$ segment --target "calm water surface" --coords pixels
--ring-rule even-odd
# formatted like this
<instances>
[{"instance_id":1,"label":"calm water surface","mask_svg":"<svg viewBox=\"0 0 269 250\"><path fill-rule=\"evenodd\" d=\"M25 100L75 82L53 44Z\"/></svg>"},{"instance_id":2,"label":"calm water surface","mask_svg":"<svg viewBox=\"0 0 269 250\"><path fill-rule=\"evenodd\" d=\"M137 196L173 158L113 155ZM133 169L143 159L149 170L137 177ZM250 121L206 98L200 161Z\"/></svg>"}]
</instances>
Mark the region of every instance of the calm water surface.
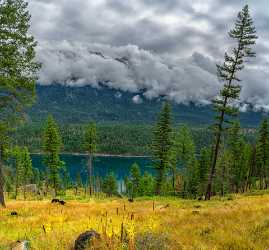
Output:
<instances>
[{"instance_id":1,"label":"calm water surface","mask_svg":"<svg viewBox=\"0 0 269 250\"><path fill-rule=\"evenodd\" d=\"M103 177L112 172L114 173L118 181L123 181L124 177L129 175L129 172L132 164L137 163L140 167L142 174L146 171L149 173L154 174L154 170L152 167L152 162L150 158L146 157L129 157L107 156L98 156L94 158L93 167L95 176ZM72 180L75 180L78 172L80 173L83 181L85 182L86 178L87 170L87 156L82 155L63 154L65 155L61 155L61 159L66 163L66 168L69 172ZM42 162L44 156L33 154L32 157L33 167L44 170L45 168Z\"/></svg>"}]
</instances>

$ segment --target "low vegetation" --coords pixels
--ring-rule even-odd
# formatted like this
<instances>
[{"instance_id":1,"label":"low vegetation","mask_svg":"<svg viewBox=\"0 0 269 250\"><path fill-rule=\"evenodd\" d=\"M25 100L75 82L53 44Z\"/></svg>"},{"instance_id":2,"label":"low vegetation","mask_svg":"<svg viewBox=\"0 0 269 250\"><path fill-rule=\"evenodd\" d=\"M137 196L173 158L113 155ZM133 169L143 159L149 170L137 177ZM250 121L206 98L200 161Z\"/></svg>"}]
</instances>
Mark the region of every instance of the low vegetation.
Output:
<instances>
[{"instance_id":1,"label":"low vegetation","mask_svg":"<svg viewBox=\"0 0 269 250\"><path fill-rule=\"evenodd\" d=\"M96 249L142 249L252 249L259 249L263 250L269 248L269 194L246 196L235 195L224 198L216 197L209 202L190 200L183 200L165 197L140 198L131 203L125 199L96 197L89 199L81 195L79 200L74 200L73 194L69 193L66 198L66 206L53 204L48 200L33 201L7 200L8 208L0 210L0 249L8 249L10 245L18 240L28 240L32 249L53 249L64 250L72 248L76 239L82 232L92 229L97 231L101 236L101 240L94 242L101 247ZM16 211L18 216L11 216L11 211Z\"/></svg>"}]
</instances>

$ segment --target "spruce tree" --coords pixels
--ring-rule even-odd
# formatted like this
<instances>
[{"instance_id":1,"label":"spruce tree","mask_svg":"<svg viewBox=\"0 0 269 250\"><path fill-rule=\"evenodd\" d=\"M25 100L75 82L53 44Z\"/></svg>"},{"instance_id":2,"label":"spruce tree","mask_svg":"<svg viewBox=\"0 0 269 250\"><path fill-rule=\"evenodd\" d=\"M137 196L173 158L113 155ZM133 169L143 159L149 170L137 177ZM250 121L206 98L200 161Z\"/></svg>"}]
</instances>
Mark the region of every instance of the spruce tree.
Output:
<instances>
[{"instance_id":1,"label":"spruce tree","mask_svg":"<svg viewBox=\"0 0 269 250\"><path fill-rule=\"evenodd\" d=\"M24 199L26 199L26 185L30 183L32 179L33 175L33 170L31 157L27 147L20 148L18 146L13 149L12 155L14 156L15 160L15 168L16 172L15 173L16 177L15 190L15 197L17 198L18 193L18 189L21 185L23 189Z\"/></svg>"},{"instance_id":2,"label":"spruce tree","mask_svg":"<svg viewBox=\"0 0 269 250\"><path fill-rule=\"evenodd\" d=\"M155 181L154 177L147 172L146 171L142 177L141 176L139 187L139 195L144 196L152 196L154 193Z\"/></svg>"},{"instance_id":3,"label":"spruce tree","mask_svg":"<svg viewBox=\"0 0 269 250\"><path fill-rule=\"evenodd\" d=\"M13 149L12 154L14 156L15 170L15 199L17 199L18 193L18 189L19 187L22 183L22 179L23 171L21 158L21 149L17 146Z\"/></svg>"},{"instance_id":4,"label":"spruce tree","mask_svg":"<svg viewBox=\"0 0 269 250\"><path fill-rule=\"evenodd\" d=\"M27 9L27 2L23 0L2 0L0 3L0 122L5 123L6 129L11 127L14 123L14 119L20 117L25 106L29 105L33 102L35 94L35 82L37 78L37 72L41 65L35 61L35 48L37 44L32 36L28 32L30 25L30 15ZM5 206L4 193L3 158L0 158L0 205Z\"/></svg>"},{"instance_id":5,"label":"spruce tree","mask_svg":"<svg viewBox=\"0 0 269 250\"><path fill-rule=\"evenodd\" d=\"M49 115L47 121L44 132L43 139L43 150L45 155L44 162L47 167L47 172L48 176L47 177L48 183L52 186L54 190L56 195L60 184L60 171L64 165L64 162L60 160L60 156L59 156L62 144L60 135L58 127L56 123L51 115Z\"/></svg>"},{"instance_id":6,"label":"spruce tree","mask_svg":"<svg viewBox=\"0 0 269 250\"><path fill-rule=\"evenodd\" d=\"M110 174L106 176L103 182L103 185L102 190L110 197L114 194L118 193L117 192L117 187L118 189L117 182L115 175L112 173L110 173Z\"/></svg>"},{"instance_id":7,"label":"spruce tree","mask_svg":"<svg viewBox=\"0 0 269 250\"><path fill-rule=\"evenodd\" d=\"M71 184L71 178L69 173L67 169L66 168L65 166L63 169L62 178L63 186L65 193L67 189L70 188Z\"/></svg>"},{"instance_id":8,"label":"spruce tree","mask_svg":"<svg viewBox=\"0 0 269 250\"><path fill-rule=\"evenodd\" d=\"M261 124L259 129L257 142L256 147L256 162L257 172L259 180L260 185L260 189L263 189L268 187L269 167L269 129L268 120L264 119Z\"/></svg>"},{"instance_id":9,"label":"spruce tree","mask_svg":"<svg viewBox=\"0 0 269 250\"><path fill-rule=\"evenodd\" d=\"M29 184L33 176L33 170L31 157L27 147L23 147L21 153L21 157L23 173L22 178L23 187L24 195L24 199L26 199L26 185Z\"/></svg>"},{"instance_id":10,"label":"spruce tree","mask_svg":"<svg viewBox=\"0 0 269 250\"><path fill-rule=\"evenodd\" d=\"M91 196L93 189L93 161L94 153L96 152L97 148L97 131L96 124L94 123L90 123L86 128L84 141L85 139L85 144L84 146L88 156L88 169L87 167L88 176L89 190Z\"/></svg>"},{"instance_id":11,"label":"spruce tree","mask_svg":"<svg viewBox=\"0 0 269 250\"><path fill-rule=\"evenodd\" d=\"M4 123L0 123L0 205L4 207L6 207L5 203L4 192L5 181L4 170L3 165L4 167L4 160L6 155L6 151L8 147L8 137L7 130L8 130L5 124Z\"/></svg>"},{"instance_id":12,"label":"spruce tree","mask_svg":"<svg viewBox=\"0 0 269 250\"><path fill-rule=\"evenodd\" d=\"M83 185L80 172L78 171L76 175L76 185L78 188L82 188L83 186Z\"/></svg>"},{"instance_id":13,"label":"spruce tree","mask_svg":"<svg viewBox=\"0 0 269 250\"><path fill-rule=\"evenodd\" d=\"M171 118L171 110L169 102L165 102L163 106L158 120L155 126L153 133L152 152L154 161L154 165L157 171L158 171L158 175L156 181L156 194L159 195L161 194L163 184L166 171L169 166L170 152L172 144L171 135L172 135Z\"/></svg>"},{"instance_id":14,"label":"spruce tree","mask_svg":"<svg viewBox=\"0 0 269 250\"><path fill-rule=\"evenodd\" d=\"M205 198L209 201L211 195L213 179L215 175L216 165L218 157L222 134L225 128L230 121L229 117L237 115L238 111L234 104L239 98L241 87L238 83L240 80L238 74L244 67L244 63L248 57L254 57L255 55L251 48L254 45L257 38L256 31L249 13L248 4L239 13L233 29L229 33L230 38L234 39L237 44L231 53L225 53L225 62L221 65L217 65L218 75L219 79L224 82L224 86L219 95L214 101L214 106L217 114L216 118L216 122L214 126L214 131L215 135L213 155L212 157L211 170L209 176Z\"/></svg>"},{"instance_id":15,"label":"spruce tree","mask_svg":"<svg viewBox=\"0 0 269 250\"><path fill-rule=\"evenodd\" d=\"M191 132L187 126L183 125L176 134L174 138L173 146L171 150L174 155L174 160L176 165L180 166L180 170L183 177L184 185L183 191L184 195L187 194L191 196L196 196L198 189L198 167L196 158L195 153L195 145L192 137Z\"/></svg>"},{"instance_id":16,"label":"spruce tree","mask_svg":"<svg viewBox=\"0 0 269 250\"><path fill-rule=\"evenodd\" d=\"M131 194L132 192L132 198L133 198L139 195L139 187L141 178L141 174L139 166L137 163L135 163L131 166L130 175L130 179L132 186Z\"/></svg>"},{"instance_id":17,"label":"spruce tree","mask_svg":"<svg viewBox=\"0 0 269 250\"><path fill-rule=\"evenodd\" d=\"M233 126L231 127L228 142L228 149L230 157L230 174L232 190L231 191L237 193L242 185L246 174L246 168L248 163L248 159L245 153L249 150L248 149L247 145L240 131L240 124L239 122L235 122Z\"/></svg>"},{"instance_id":18,"label":"spruce tree","mask_svg":"<svg viewBox=\"0 0 269 250\"><path fill-rule=\"evenodd\" d=\"M198 193L201 197L204 194L206 186L206 182L208 177L208 171L210 164L210 159L211 153L209 149L205 147L202 147L199 154L198 167L198 171L197 169L199 187L198 188Z\"/></svg>"},{"instance_id":19,"label":"spruce tree","mask_svg":"<svg viewBox=\"0 0 269 250\"><path fill-rule=\"evenodd\" d=\"M179 130L176 134L174 141L174 144L173 144L175 148L174 151L175 151L177 160L182 167L185 168L188 162L189 161L194 157L195 153L195 146L190 129L185 125L182 125Z\"/></svg>"}]
</instances>

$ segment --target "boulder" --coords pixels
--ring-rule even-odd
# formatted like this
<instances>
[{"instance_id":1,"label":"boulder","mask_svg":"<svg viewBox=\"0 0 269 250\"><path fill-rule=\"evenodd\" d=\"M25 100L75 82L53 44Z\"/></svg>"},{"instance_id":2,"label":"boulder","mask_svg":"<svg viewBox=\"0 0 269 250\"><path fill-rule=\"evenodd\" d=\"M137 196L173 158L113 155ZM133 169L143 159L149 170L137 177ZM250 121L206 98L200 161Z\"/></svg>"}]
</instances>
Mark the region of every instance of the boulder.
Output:
<instances>
[{"instance_id":1,"label":"boulder","mask_svg":"<svg viewBox=\"0 0 269 250\"><path fill-rule=\"evenodd\" d=\"M25 241L17 241L11 248L11 250L28 250L29 248L29 241L23 240Z\"/></svg>"},{"instance_id":2,"label":"boulder","mask_svg":"<svg viewBox=\"0 0 269 250\"><path fill-rule=\"evenodd\" d=\"M62 200L61 201L60 199L59 204L64 205L66 204L66 202Z\"/></svg>"},{"instance_id":3,"label":"boulder","mask_svg":"<svg viewBox=\"0 0 269 250\"><path fill-rule=\"evenodd\" d=\"M95 239L100 239L100 234L93 230L89 230L91 231L87 231L79 235L75 242L74 250L85 250L92 246L91 245L94 238Z\"/></svg>"},{"instance_id":4,"label":"boulder","mask_svg":"<svg viewBox=\"0 0 269 250\"><path fill-rule=\"evenodd\" d=\"M51 203L59 203L61 201L58 199L54 199L56 198L52 199Z\"/></svg>"},{"instance_id":5,"label":"boulder","mask_svg":"<svg viewBox=\"0 0 269 250\"><path fill-rule=\"evenodd\" d=\"M29 185L25 185L24 188L27 193L37 194L39 190L38 189L37 185L35 184L27 184Z\"/></svg>"}]
</instances>

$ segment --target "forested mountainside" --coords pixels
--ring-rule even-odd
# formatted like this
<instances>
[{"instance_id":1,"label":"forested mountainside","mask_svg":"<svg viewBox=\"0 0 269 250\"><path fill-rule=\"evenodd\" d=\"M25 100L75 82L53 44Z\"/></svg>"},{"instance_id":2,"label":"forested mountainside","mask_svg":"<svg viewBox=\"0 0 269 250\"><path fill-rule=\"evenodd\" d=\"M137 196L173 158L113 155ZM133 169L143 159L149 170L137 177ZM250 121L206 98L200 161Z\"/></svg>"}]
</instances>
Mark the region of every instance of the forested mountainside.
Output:
<instances>
[{"instance_id":1,"label":"forested mountainside","mask_svg":"<svg viewBox=\"0 0 269 250\"><path fill-rule=\"evenodd\" d=\"M93 120L99 123L132 123L139 124L144 123L151 124L156 120L156 116L160 109L162 102L162 98L149 100L143 97L142 95L119 91L105 87L98 89L89 86L79 87L71 87L57 84L46 86L37 85L37 99L35 103L28 112L30 122L42 122L50 112L60 124L77 124L86 123ZM205 127L212 124L214 119L214 115L211 106L206 106L196 105L192 103L188 105L172 103L172 107L174 118L174 123L186 123L193 127ZM262 112L255 112L252 111L239 114L242 127L256 127L260 121L262 116Z\"/></svg>"}]
</instances>

